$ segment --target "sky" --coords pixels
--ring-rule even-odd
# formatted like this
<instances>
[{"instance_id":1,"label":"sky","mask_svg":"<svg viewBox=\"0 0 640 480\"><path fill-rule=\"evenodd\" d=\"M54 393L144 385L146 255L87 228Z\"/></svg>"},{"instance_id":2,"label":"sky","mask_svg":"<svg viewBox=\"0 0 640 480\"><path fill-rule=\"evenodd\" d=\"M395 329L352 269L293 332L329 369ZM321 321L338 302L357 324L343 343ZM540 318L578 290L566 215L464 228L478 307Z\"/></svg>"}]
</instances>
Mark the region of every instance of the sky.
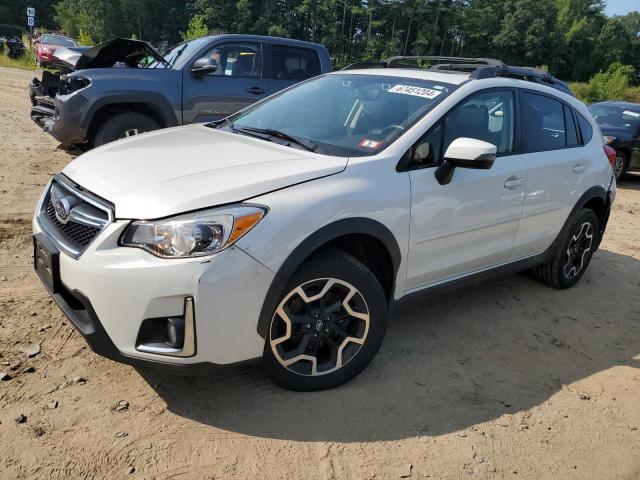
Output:
<instances>
[{"instance_id":1,"label":"sky","mask_svg":"<svg viewBox=\"0 0 640 480\"><path fill-rule=\"evenodd\" d=\"M640 0L608 0L607 3L606 14L610 16L617 15L623 15L631 11L640 11Z\"/></svg>"}]
</instances>

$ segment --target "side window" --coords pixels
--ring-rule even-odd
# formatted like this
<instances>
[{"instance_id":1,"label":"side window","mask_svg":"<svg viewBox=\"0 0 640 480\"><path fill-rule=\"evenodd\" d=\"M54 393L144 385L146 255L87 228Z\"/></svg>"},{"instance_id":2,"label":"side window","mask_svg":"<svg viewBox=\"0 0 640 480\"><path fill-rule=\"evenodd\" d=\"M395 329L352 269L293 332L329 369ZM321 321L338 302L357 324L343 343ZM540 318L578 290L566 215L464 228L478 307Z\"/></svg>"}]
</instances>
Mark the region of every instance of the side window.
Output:
<instances>
[{"instance_id":1,"label":"side window","mask_svg":"<svg viewBox=\"0 0 640 480\"><path fill-rule=\"evenodd\" d=\"M205 56L217 61L219 66L216 76L235 77L260 77L262 60L259 44L249 43L234 43L221 45L212 48Z\"/></svg>"},{"instance_id":2,"label":"side window","mask_svg":"<svg viewBox=\"0 0 640 480\"><path fill-rule=\"evenodd\" d=\"M563 103L546 96L525 92L521 95L522 103L523 133L525 150L531 152L557 149L562 148L566 145L566 135Z\"/></svg>"},{"instance_id":3,"label":"side window","mask_svg":"<svg viewBox=\"0 0 640 480\"><path fill-rule=\"evenodd\" d=\"M314 51L309 49L277 45L271 45L271 78L282 80L301 80L313 77L320 74L320 62L318 54Z\"/></svg>"},{"instance_id":4,"label":"side window","mask_svg":"<svg viewBox=\"0 0 640 480\"><path fill-rule=\"evenodd\" d=\"M582 144L588 144L592 138L593 134L593 130L591 125L589 121L585 118L580 113L576 112L577 114L578 124L580 129L582 140Z\"/></svg>"},{"instance_id":5,"label":"side window","mask_svg":"<svg viewBox=\"0 0 640 480\"><path fill-rule=\"evenodd\" d=\"M444 141L441 153L443 156L452 141L461 137L467 137L485 141L496 146L498 154L512 153L514 142L514 97L511 91L491 91L477 94L472 96L447 114L444 123Z\"/></svg>"},{"instance_id":6,"label":"side window","mask_svg":"<svg viewBox=\"0 0 640 480\"><path fill-rule=\"evenodd\" d=\"M580 144L572 110L572 109L565 105L564 108L565 120L566 130L567 146L575 146Z\"/></svg>"}]
</instances>

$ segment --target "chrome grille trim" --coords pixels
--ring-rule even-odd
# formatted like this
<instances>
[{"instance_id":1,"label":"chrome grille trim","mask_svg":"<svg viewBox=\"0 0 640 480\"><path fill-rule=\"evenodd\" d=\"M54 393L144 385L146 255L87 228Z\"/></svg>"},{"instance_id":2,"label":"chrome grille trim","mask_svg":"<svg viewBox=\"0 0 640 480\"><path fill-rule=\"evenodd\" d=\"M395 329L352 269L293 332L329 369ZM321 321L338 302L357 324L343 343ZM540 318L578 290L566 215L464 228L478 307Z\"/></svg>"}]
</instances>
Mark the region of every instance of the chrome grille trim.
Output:
<instances>
[{"instance_id":1,"label":"chrome grille trim","mask_svg":"<svg viewBox=\"0 0 640 480\"><path fill-rule=\"evenodd\" d=\"M60 250L75 258L79 257L103 229L113 221L114 217L112 205L87 191L61 174L55 176L50 182L41 199L38 209L37 219L40 226ZM63 198L69 210L66 217L61 218L52 201L52 193L58 199Z\"/></svg>"}]
</instances>

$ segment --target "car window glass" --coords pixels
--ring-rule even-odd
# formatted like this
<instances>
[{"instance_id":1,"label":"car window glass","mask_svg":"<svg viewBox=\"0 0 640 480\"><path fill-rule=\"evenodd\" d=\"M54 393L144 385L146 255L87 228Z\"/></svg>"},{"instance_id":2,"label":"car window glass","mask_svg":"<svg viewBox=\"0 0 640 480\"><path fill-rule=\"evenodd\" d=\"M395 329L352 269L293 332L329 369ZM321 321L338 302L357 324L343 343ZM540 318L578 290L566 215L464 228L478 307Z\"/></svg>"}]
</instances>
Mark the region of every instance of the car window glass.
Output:
<instances>
[{"instance_id":1,"label":"car window glass","mask_svg":"<svg viewBox=\"0 0 640 480\"><path fill-rule=\"evenodd\" d=\"M259 77L261 73L261 57L259 44L247 43L235 43L216 46L203 55L218 62L219 67L214 76L237 77Z\"/></svg>"},{"instance_id":2,"label":"car window glass","mask_svg":"<svg viewBox=\"0 0 640 480\"><path fill-rule=\"evenodd\" d=\"M496 146L499 154L509 153L513 151L514 127L514 100L513 93L508 91L491 91L474 95L450 112L445 119L443 154L451 143L456 139L462 137L472 138L485 141Z\"/></svg>"},{"instance_id":3,"label":"car window glass","mask_svg":"<svg viewBox=\"0 0 640 480\"><path fill-rule=\"evenodd\" d=\"M564 108L565 118L566 132L567 142L567 146L575 146L579 144L579 141L577 132L571 109L565 105Z\"/></svg>"},{"instance_id":4,"label":"car window glass","mask_svg":"<svg viewBox=\"0 0 640 480\"><path fill-rule=\"evenodd\" d=\"M308 49L277 45L271 46L271 78L282 80L302 80L316 76L321 73L319 56L315 51Z\"/></svg>"},{"instance_id":5,"label":"car window glass","mask_svg":"<svg viewBox=\"0 0 640 480\"><path fill-rule=\"evenodd\" d=\"M524 128L524 139L525 149L531 152L558 149L563 148L566 144L566 137L563 106L561 102L546 96L525 92L522 93L522 112Z\"/></svg>"},{"instance_id":6,"label":"car window glass","mask_svg":"<svg viewBox=\"0 0 640 480\"><path fill-rule=\"evenodd\" d=\"M582 143L587 144L592 139L593 133L593 129L589 121L581 114L577 112L577 117L580 130L582 138Z\"/></svg>"},{"instance_id":7,"label":"car window glass","mask_svg":"<svg viewBox=\"0 0 640 480\"><path fill-rule=\"evenodd\" d=\"M439 124L429 130L415 145L413 149L413 154L411 162L413 168L418 168L425 166L429 166L437 164L441 154L440 150L442 133L441 122Z\"/></svg>"}]
</instances>

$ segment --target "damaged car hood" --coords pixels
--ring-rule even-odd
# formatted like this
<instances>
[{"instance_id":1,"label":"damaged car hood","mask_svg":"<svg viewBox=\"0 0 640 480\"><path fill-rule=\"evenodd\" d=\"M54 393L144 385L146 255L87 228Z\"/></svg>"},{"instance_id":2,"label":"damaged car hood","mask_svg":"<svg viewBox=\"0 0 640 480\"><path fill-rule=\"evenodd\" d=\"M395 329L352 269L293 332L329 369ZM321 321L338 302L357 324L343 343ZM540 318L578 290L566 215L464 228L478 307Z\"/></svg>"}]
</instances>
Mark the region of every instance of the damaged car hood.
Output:
<instances>
[{"instance_id":1,"label":"damaged car hood","mask_svg":"<svg viewBox=\"0 0 640 480\"><path fill-rule=\"evenodd\" d=\"M57 49L53 54L55 61L56 66L65 67L68 69L74 69L77 62L80 57L87 51L94 47L62 47Z\"/></svg>"},{"instance_id":2,"label":"damaged car hood","mask_svg":"<svg viewBox=\"0 0 640 480\"><path fill-rule=\"evenodd\" d=\"M322 155L239 134L213 129L200 124L155 131L114 142L85 153L72 162L63 170L64 174L83 188L115 204L115 217L121 219L155 219L199 209L242 201L272 191L341 172L346 168L347 158Z\"/></svg>"},{"instance_id":3,"label":"damaged car hood","mask_svg":"<svg viewBox=\"0 0 640 480\"><path fill-rule=\"evenodd\" d=\"M150 56L160 62L166 63L165 59L149 43L139 40L135 40L123 38L114 38L93 47L87 50L76 59L74 66L76 70L92 68L106 68L113 67L116 63L120 62L131 68L136 68L139 62L143 59Z\"/></svg>"}]
</instances>

